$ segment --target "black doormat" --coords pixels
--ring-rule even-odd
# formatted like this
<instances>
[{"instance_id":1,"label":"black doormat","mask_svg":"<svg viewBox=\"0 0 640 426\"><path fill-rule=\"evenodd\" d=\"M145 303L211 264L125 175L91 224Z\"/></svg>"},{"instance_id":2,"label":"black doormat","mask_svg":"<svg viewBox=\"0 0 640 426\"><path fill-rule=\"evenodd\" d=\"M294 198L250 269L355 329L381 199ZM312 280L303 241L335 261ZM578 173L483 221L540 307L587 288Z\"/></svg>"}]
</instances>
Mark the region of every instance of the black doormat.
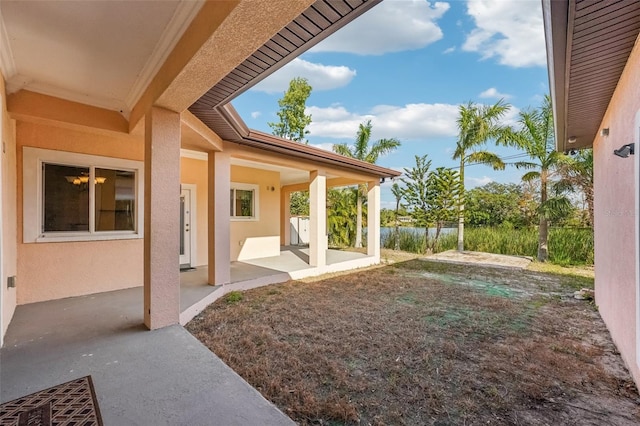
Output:
<instances>
[{"instance_id":1,"label":"black doormat","mask_svg":"<svg viewBox=\"0 0 640 426\"><path fill-rule=\"evenodd\" d=\"M39 426L68 425L99 426L103 425L92 381L91 376L86 376L10 401L0 405L0 426Z\"/></svg>"}]
</instances>

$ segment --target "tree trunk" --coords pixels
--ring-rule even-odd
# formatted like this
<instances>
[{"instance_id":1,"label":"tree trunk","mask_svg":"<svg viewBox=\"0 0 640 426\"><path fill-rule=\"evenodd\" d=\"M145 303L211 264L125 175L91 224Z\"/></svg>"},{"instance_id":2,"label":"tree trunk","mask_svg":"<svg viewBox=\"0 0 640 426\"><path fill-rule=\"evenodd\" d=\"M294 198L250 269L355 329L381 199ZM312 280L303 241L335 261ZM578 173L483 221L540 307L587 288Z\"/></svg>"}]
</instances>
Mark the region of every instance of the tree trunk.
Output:
<instances>
[{"instance_id":1,"label":"tree trunk","mask_svg":"<svg viewBox=\"0 0 640 426\"><path fill-rule=\"evenodd\" d=\"M357 210L356 227L356 231L355 248L362 248L362 200L360 190L358 187L357 194Z\"/></svg>"},{"instance_id":2,"label":"tree trunk","mask_svg":"<svg viewBox=\"0 0 640 426\"><path fill-rule=\"evenodd\" d=\"M429 226L427 223L425 226L425 253L426 255L429 251L428 239L429 235Z\"/></svg>"},{"instance_id":3,"label":"tree trunk","mask_svg":"<svg viewBox=\"0 0 640 426\"><path fill-rule=\"evenodd\" d=\"M594 208L593 203L594 199L593 194L593 187L589 187L585 192L585 195L587 204L589 221L589 226L593 228L594 226Z\"/></svg>"},{"instance_id":4,"label":"tree trunk","mask_svg":"<svg viewBox=\"0 0 640 426\"><path fill-rule=\"evenodd\" d=\"M460 253L464 251L464 221L465 223L464 213L464 156L462 156L460 162L460 178L461 192L459 205L458 230L458 234L457 249Z\"/></svg>"},{"instance_id":5,"label":"tree trunk","mask_svg":"<svg viewBox=\"0 0 640 426\"><path fill-rule=\"evenodd\" d=\"M543 212L540 212L539 225L538 253L537 256L538 261L545 262L548 258L548 222L546 217ZM544 206L547 200L547 171L542 169L540 174L541 184L541 206Z\"/></svg>"}]
</instances>

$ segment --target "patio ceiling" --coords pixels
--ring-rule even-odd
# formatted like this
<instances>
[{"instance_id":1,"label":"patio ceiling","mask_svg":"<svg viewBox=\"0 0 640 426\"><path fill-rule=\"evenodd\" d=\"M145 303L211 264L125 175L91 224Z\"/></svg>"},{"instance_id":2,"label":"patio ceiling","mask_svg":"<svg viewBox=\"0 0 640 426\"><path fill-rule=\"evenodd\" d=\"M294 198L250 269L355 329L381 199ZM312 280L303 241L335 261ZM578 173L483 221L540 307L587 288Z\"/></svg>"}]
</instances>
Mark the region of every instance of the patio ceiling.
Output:
<instances>
[{"instance_id":1,"label":"patio ceiling","mask_svg":"<svg viewBox=\"0 0 640 426\"><path fill-rule=\"evenodd\" d=\"M23 89L85 104L122 112L126 117L205 2L190 0L165 0L150 2L128 1L0 1L0 67L7 82L7 92L14 93Z\"/></svg>"},{"instance_id":2,"label":"patio ceiling","mask_svg":"<svg viewBox=\"0 0 640 426\"><path fill-rule=\"evenodd\" d=\"M552 0L543 0L543 10L550 82L556 128L556 149L560 151L591 146L598 131L605 113L623 70L640 32L640 1Z\"/></svg>"}]
</instances>

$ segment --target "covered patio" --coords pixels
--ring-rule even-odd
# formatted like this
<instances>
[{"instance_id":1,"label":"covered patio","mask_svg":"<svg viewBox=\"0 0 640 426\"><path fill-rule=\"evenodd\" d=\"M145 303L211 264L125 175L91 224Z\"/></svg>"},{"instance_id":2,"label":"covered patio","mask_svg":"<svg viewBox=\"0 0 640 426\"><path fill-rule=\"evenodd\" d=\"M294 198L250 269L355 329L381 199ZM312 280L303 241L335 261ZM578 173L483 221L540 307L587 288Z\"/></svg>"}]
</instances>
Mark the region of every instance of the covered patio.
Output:
<instances>
[{"instance_id":1,"label":"covered patio","mask_svg":"<svg viewBox=\"0 0 640 426\"><path fill-rule=\"evenodd\" d=\"M291 421L191 335L180 324L146 333L142 309L143 287L22 305L17 308L0 353L0 401L8 401L86 375L92 375L100 408L105 424L145 425L150 424L211 424L212 419L218 424L233 425L256 424L289 425ZM207 284L209 274L207 266L180 273L180 321L183 326L208 305L230 291L247 289L313 275L314 268L308 266L308 247L284 246L279 256L231 263L231 284L212 286ZM326 250L327 265L333 272L372 264L372 258L362 253L337 250Z\"/></svg>"}]
</instances>

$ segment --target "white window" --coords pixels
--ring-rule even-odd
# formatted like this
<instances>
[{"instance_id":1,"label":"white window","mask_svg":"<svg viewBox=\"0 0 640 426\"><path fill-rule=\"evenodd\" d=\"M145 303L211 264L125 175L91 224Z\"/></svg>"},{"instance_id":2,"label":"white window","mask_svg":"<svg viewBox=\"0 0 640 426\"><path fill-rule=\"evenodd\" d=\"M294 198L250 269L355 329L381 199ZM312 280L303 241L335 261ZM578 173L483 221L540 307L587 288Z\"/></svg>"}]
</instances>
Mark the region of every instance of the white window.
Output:
<instances>
[{"instance_id":1,"label":"white window","mask_svg":"<svg viewBox=\"0 0 640 426\"><path fill-rule=\"evenodd\" d=\"M244 221L257 221L259 218L259 213L258 208L259 204L258 187L257 185L239 183L231 183L230 196L230 214L231 220Z\"/></svg>"},{"instance_id":2,"label":"white window","mask_svg":"<svg viewBox=\"0 0 640 426\"><path fill-rule=\"evenodd\" d=\"M143 162L26 147L23 151L23 177L24 197L23 201L24 221L24 242L58 241L76 241L110 239L141 238L143 230L142 223L143 217L141 197L143 188L142 184Z\"/></svg>"}]
</instances>

